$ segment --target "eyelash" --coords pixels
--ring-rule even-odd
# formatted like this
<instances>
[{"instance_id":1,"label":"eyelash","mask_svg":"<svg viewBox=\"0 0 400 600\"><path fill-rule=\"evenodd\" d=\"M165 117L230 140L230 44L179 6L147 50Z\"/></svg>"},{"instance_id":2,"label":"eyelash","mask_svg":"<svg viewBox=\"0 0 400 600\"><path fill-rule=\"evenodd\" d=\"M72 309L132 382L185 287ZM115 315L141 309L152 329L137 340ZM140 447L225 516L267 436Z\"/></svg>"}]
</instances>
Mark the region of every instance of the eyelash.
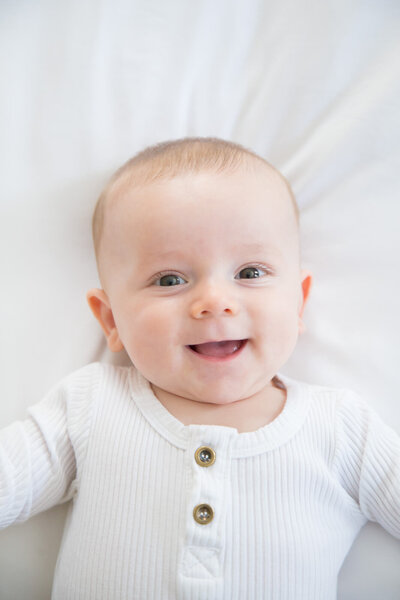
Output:
<instances>
[{"instance_id":1,"label":"eyelash","mask_svg":"<svg viewBox=\"0 0 400 600\"><path fill-rule=\"evenodd\" d=\"M157 285L160 287L178 287L179 284L175 286L162 286L156 283L163 277L170 275L178 278L185 279L180 275L171 271L164 271L156 274L151 281L151 285ZM243 267L238 271L238 275L242 271L246 269L255 269L260 271L264 271L264 275L271 275L272 271L264 265L256 264L251 264ZM255 279L259 279L264 276L262 274L260 277L248 278L240 278L250 280Z\"/></svg>"}]
</instances>

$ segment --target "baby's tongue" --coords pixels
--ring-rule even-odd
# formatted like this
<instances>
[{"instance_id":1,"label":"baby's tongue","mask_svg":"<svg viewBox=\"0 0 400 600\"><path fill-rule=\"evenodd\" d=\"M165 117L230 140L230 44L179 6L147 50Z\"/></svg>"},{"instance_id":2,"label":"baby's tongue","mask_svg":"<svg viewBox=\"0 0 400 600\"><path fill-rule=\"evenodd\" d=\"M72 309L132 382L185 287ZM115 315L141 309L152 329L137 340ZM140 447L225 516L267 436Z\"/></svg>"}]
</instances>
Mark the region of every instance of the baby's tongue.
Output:
<instances>
[{"instance_id":1,"label":"baby's tongue","mask_svg":"<svg viewBox=\"0 0 400 600\"><path fill-rule=\"evenodd\" d=\"M233 353L240 347L241 343L239 340L229 340L227 341L206 343L192 346L193 349L199 353L210 356L220 357L228 355Z\"/></svg>"}]
</instances>

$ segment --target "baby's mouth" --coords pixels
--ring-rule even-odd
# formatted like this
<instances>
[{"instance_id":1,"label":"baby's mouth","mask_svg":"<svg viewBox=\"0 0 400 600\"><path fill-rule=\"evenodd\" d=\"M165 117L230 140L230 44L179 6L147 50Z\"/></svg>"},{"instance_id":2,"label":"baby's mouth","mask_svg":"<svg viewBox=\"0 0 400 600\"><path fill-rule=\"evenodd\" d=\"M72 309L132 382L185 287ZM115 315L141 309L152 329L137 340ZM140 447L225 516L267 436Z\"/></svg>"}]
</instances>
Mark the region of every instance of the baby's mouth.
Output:
<instances>
[{"instance_id":1,"label":"baby's mouth","mask_svg":"<svg viewBox=\"0 0 400 600\"><path fill-rule=\"evenodd\" d=\"M189 346L190 349L200 354L213 357L224 357L233 354L241 349L243 345L247 342L247 339L243 339L241 340L227 340L215 342L210 342L199 344Z\"/></svg>"}]
</instances>

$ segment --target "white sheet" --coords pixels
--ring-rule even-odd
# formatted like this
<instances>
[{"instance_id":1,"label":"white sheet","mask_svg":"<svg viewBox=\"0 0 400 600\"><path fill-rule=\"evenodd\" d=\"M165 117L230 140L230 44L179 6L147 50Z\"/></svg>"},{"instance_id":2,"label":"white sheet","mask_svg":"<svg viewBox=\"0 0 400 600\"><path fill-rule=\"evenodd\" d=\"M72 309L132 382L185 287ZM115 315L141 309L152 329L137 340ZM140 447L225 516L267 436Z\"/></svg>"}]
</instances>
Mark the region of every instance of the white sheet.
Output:
<instances>
[{"instance_id":1,"label":"white sheet","mask_svg":"<svg viewBox=\"0 0 400 600\"><path fill-rule=\"evenodd\" d=\"M305 316L307 330L283 373L316 383L348 386L363 394L388 422L400 432L400 411L397 399L399 318L399 194L400 6L397 0L374 1L314 0L218 0L136 0L67 0L30 2L5 0L0 6L0 136L2 208L0 237L2 291L1 300L1 425L25 416L25 408L38 400L60 377L95 359L123 361L123 356L110 356L85 300L85 291L97 283L90 237L90 219L95 200L108 175L132 154L150 143L190 135L214 135L238 141L263 155L285 173L293 185L300 205L304 267L312 269L316 280ZM0 532L0 597L4 600L48 598L66 509L59 506L27 523ZM393 600L400 597L400 543L371 523L362 532L343 567L339 581L339 600Z\"/></svg>"}]
</instances>

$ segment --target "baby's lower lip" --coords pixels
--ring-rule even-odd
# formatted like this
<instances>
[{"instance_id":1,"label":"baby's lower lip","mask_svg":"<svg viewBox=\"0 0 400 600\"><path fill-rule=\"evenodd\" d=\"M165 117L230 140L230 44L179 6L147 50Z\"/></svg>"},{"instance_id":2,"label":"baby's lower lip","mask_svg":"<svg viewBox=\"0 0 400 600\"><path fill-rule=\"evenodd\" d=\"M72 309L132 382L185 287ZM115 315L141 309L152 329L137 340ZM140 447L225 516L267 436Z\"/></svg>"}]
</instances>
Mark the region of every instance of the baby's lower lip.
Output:
<instances>
[{"instance_id":1,"label":"baby's lower lip","mask_svg":"<svg viewBox=\"0 0 400 600\"><path fill-rule=\"evenodd\" d=\"M233 359L239 355L245 346L248 340L246 339L239 340L226 340L223 342L212 342L204 344L193 345L187 347L192 353L201 359L213 362L225 362Z\"/></svg>"}]
</instances>

